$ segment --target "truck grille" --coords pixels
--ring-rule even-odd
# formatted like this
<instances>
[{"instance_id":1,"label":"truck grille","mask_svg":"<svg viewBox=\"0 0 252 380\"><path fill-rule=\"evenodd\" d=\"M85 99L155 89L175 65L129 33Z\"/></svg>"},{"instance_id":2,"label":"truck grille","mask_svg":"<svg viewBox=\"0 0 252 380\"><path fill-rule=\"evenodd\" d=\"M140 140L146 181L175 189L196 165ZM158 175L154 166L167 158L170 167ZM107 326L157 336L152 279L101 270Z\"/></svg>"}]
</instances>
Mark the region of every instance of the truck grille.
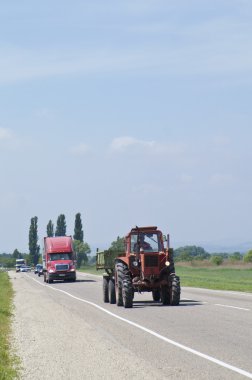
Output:
<instances>
[{"instance_id":1,"label":"truck grille","mask_svg":"<svg viewBox=\"0 0 252 380\"><path fill-rule=\"evenodd\" d=\"M64 271L69 270L69 265L67 264L56 264L55 267L56 271Z\"/></svg>"},{"instance_id":2,"label":"truck grille","mask_svg":"<svg viewBox=\"0 0 252 380\"><path fill-rule=\"evenodd\" d=\"M157 267L158 265L158 255L151 255L153 256L146 255L144 258L144 262L146 267Z\"/></svg>"}]
</instances>

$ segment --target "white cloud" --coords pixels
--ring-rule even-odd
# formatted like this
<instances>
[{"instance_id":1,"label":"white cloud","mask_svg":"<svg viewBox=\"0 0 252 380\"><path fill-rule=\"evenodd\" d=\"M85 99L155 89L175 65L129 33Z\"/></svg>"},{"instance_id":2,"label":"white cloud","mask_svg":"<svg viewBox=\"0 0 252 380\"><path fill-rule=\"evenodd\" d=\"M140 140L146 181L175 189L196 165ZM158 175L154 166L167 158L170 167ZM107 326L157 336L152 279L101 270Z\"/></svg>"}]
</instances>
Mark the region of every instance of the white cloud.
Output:
<instances>
[{"instance_id":1,"label":"white cloud","mask_svg":"<svg viewBox=\"0 0 252 380\"><path fill-rule=\"evenodd\" d=\"M4 149L10 151L15 151L25 149L32 146L34 144L33 143L29 137L21 137L16 135L11 129L0 127L0 145L1 149Z\"/></svg>"},{"instance_id":2,"label":"white cloud","mask_svg":"<svg viewBox=\"0 0 252 380\"><path fill-rule=\"evenodd\" d=\"M11 139L13 136L13 134L11 130L9 129L0 127L0 141L7 140Z\"/></svg>"},{"instance_id":3,"label":"white cloud","mask_svg":"<svg viewBox=\"0 0 252 380\"><path fill-rule=\"evenodd\" d=\"M215 185L224 185L232 183L234 181L234 177L232 175L228 174L218 173L216 173L211 176L210 176L209 180L210 184Z\"/></svg>"},{"instance_id":4,"label":"white cloud","mask_svg":"<svg viewBox=\"0 0 252 380\"><path fill-rule=\"evenodd\" d=\"M133 137L127 136L122 137L118 137L113 139L110 145L111 151L120 153L133 152L146 153L156 155L177 156L181 156L185 151L185 144L181 143L162 143L152 140L147 140L137 139Z\"/></svg>"},{"instance_id":5,"label":"white cloud","mask_svg":"<svg viewBox=\"0 0 252 380\"><path fill-rule=\"evenodd\" d=\"M230 137L222 135L218 135L213 138L213 144L217 147L225 147L229 145L230 145Z\"/></svg>"},{"instance_id":6,"label":"white cloud","mask_svg":"<svg viewBox=\"0 0 252 380\"><path fill-rule=\"evenodd\" d=\"M90 152L90 148L87 144L83 143L81 143L77 145L70 148L69 151L72 154L76 156L81 156L85 155Z\"/></svg>"},{"instance_id":7,"label":"white cloud","mask_svg":"<svg viewBox=\"0 0 252 380\"><path fill-rule=\"evenodd\" d=\"M137 147L150 148L156 143L153 141L148 141L140 140L132 137L128 137L126 136L124 137L120 137L113 139L112 143L111 144L111 149L115 151L125 151L133 147Z\"/></svg>"},{"instance_id":8,"label":"white cloud","mask_svg":"<svg viewBox=\"0 0 252 380\"><path fill-rule=\"evenodd\" d=\"M164 189L164 188L158 185L145 183L138 186L133 186L132 188L132 192L134 193L146 195L150 195L154 194L156 195L162 193L162 192Z\"/></svg>"},{"instance_id":9,"label":"white cloud","mask_svg":"<svg viewBox=\"0 0 252 380\"><path fill-rule=\"evenodd\" d=\"M185 174L181 174L178 178L178 179L181 183L188 184L193 182L193 176L191 175Z\"/></svg>"}]
</instances>

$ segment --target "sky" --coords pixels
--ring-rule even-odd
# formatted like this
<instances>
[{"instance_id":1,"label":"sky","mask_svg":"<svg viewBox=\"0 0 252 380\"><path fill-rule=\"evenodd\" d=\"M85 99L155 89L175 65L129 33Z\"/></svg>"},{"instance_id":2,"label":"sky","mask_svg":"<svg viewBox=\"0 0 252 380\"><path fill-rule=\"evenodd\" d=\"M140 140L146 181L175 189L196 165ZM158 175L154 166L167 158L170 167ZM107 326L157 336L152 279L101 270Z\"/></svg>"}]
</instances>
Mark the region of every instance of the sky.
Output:
<instances>
[{"instance_id":1,"label":"sky","mask_svg":"<svg viewBox=\"0 0 252 380\"><path fill-rule=\"evenodd\" d=\"M14 0L0 3L0 251L11 253L16 249L28 253L28 237L31 218L37 215L39 243L46 234L46 226L51 218L55 226L59 214L66 215L67 235L73 235L75 215L81 213L85 241L93 248L108 248L117 237L126 235L132 227L155 225L170 236L172 246L197 245L211 249L252 247L251 222L252 200L252 125L252 2L248 0L169 0L133 0L51 1Z\"/></svg>"}]
</instances>

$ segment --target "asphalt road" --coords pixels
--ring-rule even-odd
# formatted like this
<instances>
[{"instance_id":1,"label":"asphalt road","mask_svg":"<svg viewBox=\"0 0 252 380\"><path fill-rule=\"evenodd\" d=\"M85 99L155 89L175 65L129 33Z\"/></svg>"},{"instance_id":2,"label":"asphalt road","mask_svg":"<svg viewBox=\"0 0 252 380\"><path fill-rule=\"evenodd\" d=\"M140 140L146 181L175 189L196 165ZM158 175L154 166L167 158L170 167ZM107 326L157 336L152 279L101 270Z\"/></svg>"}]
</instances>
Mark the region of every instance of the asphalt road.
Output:
<instances>
[{"instance_id":1,"label":"asphalt road","mask_svg":"<svg viewBox=\"0 0 252 380\"><path fill-rule=\"evenodd\" d=\"M135 294L133 309L127 309L102 302L102 277L79 273L75 283L55 282L49 285L43 282L43 278L31 273L10 273L15 291L15 320L13 326L15 343L18 354L22 356L24 370L23 379L46 379L52 377L56 379L64 378L69 379L165 379L237 379L252 378L252 294L191 288L182 288L180 305L176 307L166 306L153 302L151 293Z\"/></svg>"}]
</instances>

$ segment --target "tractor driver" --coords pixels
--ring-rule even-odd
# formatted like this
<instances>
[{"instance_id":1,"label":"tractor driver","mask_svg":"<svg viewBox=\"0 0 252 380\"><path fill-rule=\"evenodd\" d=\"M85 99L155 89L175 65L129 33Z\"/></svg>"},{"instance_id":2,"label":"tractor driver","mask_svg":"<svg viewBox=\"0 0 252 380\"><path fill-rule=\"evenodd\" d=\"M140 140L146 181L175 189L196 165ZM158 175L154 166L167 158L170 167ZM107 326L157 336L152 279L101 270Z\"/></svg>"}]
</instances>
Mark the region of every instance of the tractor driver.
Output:
<instances>
[{"instance_id":1,"label":"tractor driver","mask_svg":"<svg viewBox=\"0 0 252 380\"><path fill-rule=\"evenodd\" d=\"M147 242L145 240L145 234L141 233L140 232L139 238L139 242L136 242L134 245L134 252L137 252L138 250L138 243L140 247L139 248L144 251L148 250L152 250L152 249L151 245Z\"/></svg>"}]
</instances>

